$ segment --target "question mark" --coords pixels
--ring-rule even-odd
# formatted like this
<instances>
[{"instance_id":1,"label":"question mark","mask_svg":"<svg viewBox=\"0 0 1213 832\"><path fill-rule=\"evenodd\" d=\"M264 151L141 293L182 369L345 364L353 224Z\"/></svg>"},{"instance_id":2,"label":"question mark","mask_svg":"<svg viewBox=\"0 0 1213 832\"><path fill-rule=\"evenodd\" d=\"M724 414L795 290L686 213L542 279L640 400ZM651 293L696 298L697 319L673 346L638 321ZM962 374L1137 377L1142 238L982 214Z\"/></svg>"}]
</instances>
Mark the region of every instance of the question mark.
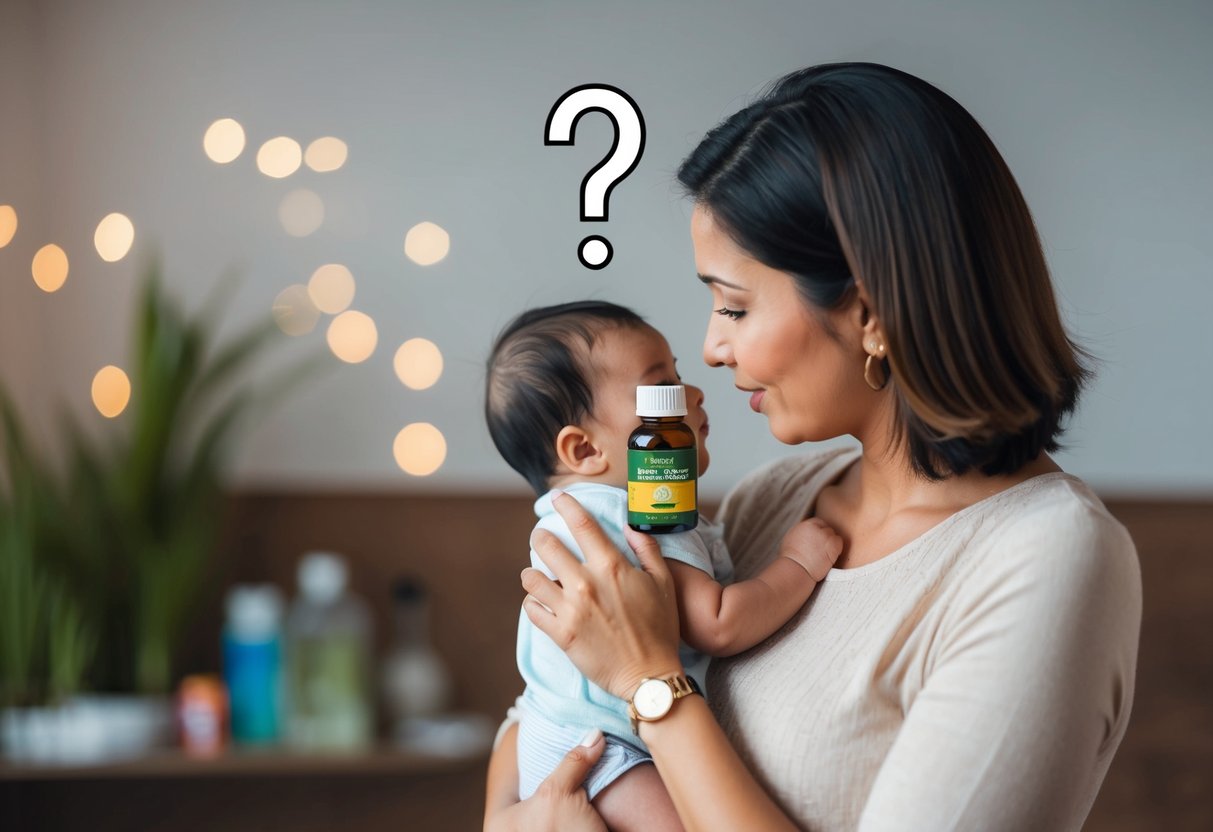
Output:
<instances>
[{"instance_id":1,"label":"question mark","mask_svg":"<svg viewBox=\"0 0 1213 832\"><path fill-rule=\"evenodd\" d=\"M614 142L608 154L582 180L580 195L580 221L608 221L608 203L612 189L636 168L644 149L645 141L645 123L638 107L628 94L613 86L601 84L587 84L569 90L556 101L548 115L545 127L545 145L572 145L576 124L586 112L601 112L608 116L615 128ZM583 239L578 248L578 258L586 268L597 270L608 265L614 253L609 241L601 235L591 235Z\"/></svg>"}]
</instances>

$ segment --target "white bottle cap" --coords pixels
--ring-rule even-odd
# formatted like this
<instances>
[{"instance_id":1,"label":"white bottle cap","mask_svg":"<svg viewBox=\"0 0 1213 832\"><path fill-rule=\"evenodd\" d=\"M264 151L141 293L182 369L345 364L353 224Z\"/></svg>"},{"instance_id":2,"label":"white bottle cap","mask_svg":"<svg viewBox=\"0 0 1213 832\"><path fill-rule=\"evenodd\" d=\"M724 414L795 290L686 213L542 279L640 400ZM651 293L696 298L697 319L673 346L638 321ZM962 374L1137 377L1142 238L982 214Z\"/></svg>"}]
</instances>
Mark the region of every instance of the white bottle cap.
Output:
<instances>
[{"instance_id":1,"label":"white bottle cap","mask_svg":"<svg viewBox=\"0 0 1213 832\"><path fill-rule=\"evenodd\" d=\"M674 417L687 415L685 388L683 385L658 385L654 386L637 386L637 404L636 415L643 417Z\"/></svg>"},{"instance_id":2,"label":"white bottle cap","mask_svg":"<svg viewBox=\"0 0 1213 832\"><path fill-rule=\"evenodd\" d=\"M298 581L301 592L309 600L322 605L335 601L344 591L347 579L346 563L341 556L331 552L308 552L302 559L298 568Z\"/></svg>"},{"instance_id":3,"label":"white bottle cap","mask_svg":"<svg viewBox=\"0 0 1213 832\"><path fill-rule=\"evenodd\" d=\"M277 587L269 584L260 585L237 585L228 592L226 599L226 609L229 628L234 638L247 641L260 641L272 638L278 632L283 604L282 597Z\"/></svg>"}]
</instances>

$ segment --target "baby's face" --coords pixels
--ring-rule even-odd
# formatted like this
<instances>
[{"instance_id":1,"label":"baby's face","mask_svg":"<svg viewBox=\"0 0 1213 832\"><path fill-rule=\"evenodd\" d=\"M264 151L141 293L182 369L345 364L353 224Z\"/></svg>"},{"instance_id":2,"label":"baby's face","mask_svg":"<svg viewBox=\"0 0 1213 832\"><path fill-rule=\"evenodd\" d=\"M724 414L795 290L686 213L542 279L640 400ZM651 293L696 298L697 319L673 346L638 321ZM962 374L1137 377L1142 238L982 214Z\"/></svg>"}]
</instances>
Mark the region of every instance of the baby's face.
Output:
<instances>
[{"instance_id":1,"label":"baby's face","mask_svg":"<svg viewBox=\"0 0 1213 832\"><path fill-rule=\"evenodd\" d=\"M626 486L627 468L627 439L640 422L636 414L636 387L642 385L685 384L688 413L684 420L696 435L700 476L706 472L709 462L706 440L709 428L702 390L681 380L675 366L675 360L666 339L652 327L611 327L599 333L590 354L589 374L592 379L594 410L591 418L604 441L598 446L607 456L611 472L618 473L620 487Z\"/></svg>"}]
</instances>

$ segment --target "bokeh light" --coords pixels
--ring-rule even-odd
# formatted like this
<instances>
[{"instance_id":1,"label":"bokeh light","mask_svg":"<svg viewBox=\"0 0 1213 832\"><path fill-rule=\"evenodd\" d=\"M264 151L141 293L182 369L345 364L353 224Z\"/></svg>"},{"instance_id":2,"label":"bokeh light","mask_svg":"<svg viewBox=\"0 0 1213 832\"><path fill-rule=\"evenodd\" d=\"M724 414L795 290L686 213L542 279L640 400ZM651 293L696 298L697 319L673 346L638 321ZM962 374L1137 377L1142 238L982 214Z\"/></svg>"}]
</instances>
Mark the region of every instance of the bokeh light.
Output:
<instances>
[{"instance_id":1,"label":"bokeh light","mask_svg":"<svg viewBox=\"0 0 1213 832\"><path fill-rule=\"evenodd\" d=\"M32 272L33 278L38 287L49 293L54 292L61 288L67 278L69 270L69 263L67 255L62 248L55 244L48 244L40 249L34 256L32 264Z\"/></svg>"},{"instance_id":2,"label":"bokeh light","mask_svg":"<svg viewBox=\"0 0 1213 832\"><path fill-rule=\"evenodd\" d=\"M91 390L93 404L102 415L108 418L115 418L124 411L130 399L131 385L127 374L117 366L107 365L99 370L94 377Z\"/></svg>"},{"instance_id":3,"label":"bokeh light","mask_svg":"<svg viewBox=\"0 0 1213 832\"><path fill-rule=\"evenodd\" d=\"M443 359L440 349L432 342L423 338L413 338L403 343L396 352L394 359L394 369L399 379L411 389L424 390L435 384L441 376L443 368Z\"/></svg>"},{"instance_id":4,"label":"bokeh light","mask_svg":"<svg viewBox=\"0 0 1213 832\"><path fill-rule=\"evenodd\" d=\"M336 316L329 325L327 333L327 342L332 352L340 359L349 363L361 363L372 355L377 344L377 329L371 317L359 311L349 310Z\"/></svg>"},{"instance_id":5,"label":"bokeh light","mask_svg":"<svg viewBox=\"0 0 1213 832\"><path fill-rule=\"evenodd\" d=\"M120 213L111 213L101 220L95 232L94 241L97 252L105 262L116 262L125 257L133 245L135 230L133 224L129 218Z\"/></svg>"},{"instance_id":6,"label":"bokeh light","mask_svg":"<svg viewBox=\"0 0 1213 832\"><path fill-rule=\"evenodd\" d=\"M279 219L285 231L293 237L304 237L313 233L322 225L325 215L323 200L314 192L307 189L297 189L284 196L279 207Z\"/></svg>"},{"instance_id":7,"label":"bokeh light","mask_svg":"<svg viewBox=\"0 0 1213 832\"><path fill-rule=\"evenodd\" d=\"M308 145L305 155L305 161L308 167L317 172L330 172L341 168L347 160L348 148L344 141L335 137L323 137L315 140Z\"/></svg>"},{"instance_id":8,"label":"bokeh light","mask_svg":"<svg viewBox=\"0 0 1213 832\"><path fill-rule=\"evenodd\" d=\"M13 238L18 228L18 218L15 209L9 205L0 205L0 248L7 246Z\"/></svg>"},{"instance_id":9,"label":"bokeh light","mask_svg":"<svg viewBox=\"0 0 1213 832\"><path fill-rule=\"evenodd\" d=\"M204 151L211 160L220 164L227 164L239 157L244 149L246 140L243 127L236 121L230 118L223 118L212 123L205 133L203 140Z\"/></svg>"},{"instance_id":10,"label":"bokeh light","mask_svg":"<svg viewBox=\"0 0 1213 832\"><path fill-rule=\"evenodd\" d=\"M404 252L408 257L419 265L426 266L431 265L440 261L447 256L450 246L449 234L442 227L430 222L422 222L412 227L407 233L404 246Z\"/></svg>"},{"instance_id":11,"label":"bokeh light","mask_svg":"<svg viewBox=\"0 0 1213 832\"><path fill-rule=\"evenodd\" d=\"M398 466L407 473L416 476L426 476L433 473L443 464L446 454L446 443L443 435L434 425L427 423L414 423L408 425L397 434L393 444L393 453Z\"/></svg>"},{"instance_id":12,"label":"bokeh light","mask_svg":"<svg viewBox=\"0 0 1213 832\"><path fill-rule=\"evenodd\" d=\"M306 287L301 284L294 284L281 291L276 298L272 309L274 320L282 331L288 335L299 336L311 332L315 327L320 317L320 313L311 300Z\"/></svg>"},{"instance_id":13,"label":"bokeh light","mask_svg":"<svg viewBox=\"0 0 1213 832\"><path fill-rule=\"evenodd\" d=\"M302 151L298 142L288 137L276 137L265 142L258 151L257 158L257 167L264 174L273 178L284 178L292 174L299 169L302 161Z\"/></svg>"},{"instance_id":14,"label":"bokeh light","mask_svg":"<svg viewBox=\"0 0 1213 832\"><path fill-rule=\"evenodd\" d=\"M356 288L353 276L349 269L344 265L333 263L320 266L313 274L308 283L308 291L314 305L322 312L329 314L339 314L348 308L354 297Z\"/></svg>"}]
</instances>

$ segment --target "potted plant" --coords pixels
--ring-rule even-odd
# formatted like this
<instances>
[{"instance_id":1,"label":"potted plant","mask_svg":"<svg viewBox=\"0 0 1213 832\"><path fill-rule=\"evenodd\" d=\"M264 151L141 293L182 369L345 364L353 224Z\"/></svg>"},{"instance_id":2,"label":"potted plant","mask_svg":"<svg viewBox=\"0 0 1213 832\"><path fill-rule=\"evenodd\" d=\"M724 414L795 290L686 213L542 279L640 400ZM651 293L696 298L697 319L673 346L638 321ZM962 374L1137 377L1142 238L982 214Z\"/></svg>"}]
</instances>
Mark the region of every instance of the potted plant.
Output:
<instances>
[{"instance_id":1,"label":"potted plant","mask_svg":"<svg viewBox=\"0 0 1213 832\"><path fill-rule=\"evenodd\" d=\"M149 267L139 295L131 370L132 400L108 430L88 432L71 416L61 418L58 443L67 453L60 472L36 451L9 397L0 388L0 415L4 426L0 495L0 707L8 707L6 736L11 746L19 709L60 704L60 711L124 725L122 750L136 751L168 730L174 654L199 597L207 560L215 548L221 523L223 474L237 433L316 370L321 355L293 364L270 381L254 384L244 373L278 334L272 319L261 321L219 345L214 334L233 282L224 280L198 314L189 317L164 291L158 267ZM99 692L139 695L142 700L76 697L66 709L61 705L83 687Z\"/></svg>"},{"instance_id":2,"label":"potted plant","mask_svg":"<svg viewBox=\"0 0 1213 832\"><path fill-rule=\"evenodd\" d=\"M12 404L0 389L0 429L5 449L0 496L0 719L0 744L18 759L36 760L69 757L73 747L61 748L66 734L59 705L77 692L96 643L96 634L89 626L67 579L55 569L55 557L43 557L62 542L58 531L67 506L58 484L28 441Z\"/></svg>"}]
</instances>

